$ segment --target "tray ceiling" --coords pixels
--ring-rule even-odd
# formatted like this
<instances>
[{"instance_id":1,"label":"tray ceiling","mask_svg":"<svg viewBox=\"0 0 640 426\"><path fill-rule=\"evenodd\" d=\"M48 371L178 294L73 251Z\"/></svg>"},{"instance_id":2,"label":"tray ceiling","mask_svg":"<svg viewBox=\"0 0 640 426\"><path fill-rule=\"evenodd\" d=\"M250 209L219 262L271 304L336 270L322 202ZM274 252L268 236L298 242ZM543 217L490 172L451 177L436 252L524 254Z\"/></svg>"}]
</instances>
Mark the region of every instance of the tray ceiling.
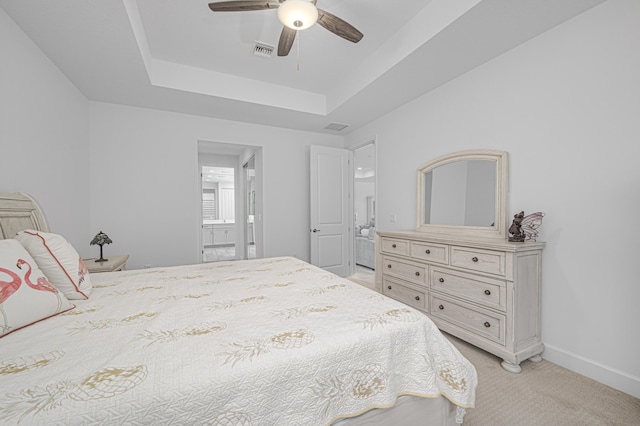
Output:
<instances>
[{"instance_id":1,"label":"tray ceiling","mask_svg":"<svg viewBox=\"0 0 640 426\"><path fill-rule=\"evenodd\" d=\"M317 25L301 32L288 57L264 58L251 53L256 41L276 46L282 28L274 10L218 13L211 12L206 1L194 0L0 0L0 6L83 93L91 100L151 108L245 122L334 134L344 134L433 89L604 1L600 0L407 0L399 2L379 2L367 0L318 0L318 7L344 19L365 34L358 44L349 43ZM330 123L343 123L349 125L342 131L324 129Z\"/></svg>"}]
</instances>

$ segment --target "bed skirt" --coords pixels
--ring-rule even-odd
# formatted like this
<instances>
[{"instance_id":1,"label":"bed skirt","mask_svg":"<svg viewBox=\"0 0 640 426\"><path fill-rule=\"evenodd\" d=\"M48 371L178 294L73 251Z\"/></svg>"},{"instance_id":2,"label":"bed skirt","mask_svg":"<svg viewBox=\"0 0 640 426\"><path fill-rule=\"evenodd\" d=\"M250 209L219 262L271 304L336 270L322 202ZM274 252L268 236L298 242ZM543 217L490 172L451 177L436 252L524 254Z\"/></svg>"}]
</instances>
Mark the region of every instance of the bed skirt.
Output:
<instances>
[{"instance_id":1,"label":"bed skirt","mask_svg":"<svg viewBox=\"0 0 640 426\"><path fill-rule=\"evenodd\" d=\"M390 425L399 426L453 426L462 423L465 410L456 406L444 397L432 398L426 398L404 395L399 397L395 406L387 409L374 409L366 412L356 417L338 420L331 426L386 426Z\"/></svg>"}]
</instances>

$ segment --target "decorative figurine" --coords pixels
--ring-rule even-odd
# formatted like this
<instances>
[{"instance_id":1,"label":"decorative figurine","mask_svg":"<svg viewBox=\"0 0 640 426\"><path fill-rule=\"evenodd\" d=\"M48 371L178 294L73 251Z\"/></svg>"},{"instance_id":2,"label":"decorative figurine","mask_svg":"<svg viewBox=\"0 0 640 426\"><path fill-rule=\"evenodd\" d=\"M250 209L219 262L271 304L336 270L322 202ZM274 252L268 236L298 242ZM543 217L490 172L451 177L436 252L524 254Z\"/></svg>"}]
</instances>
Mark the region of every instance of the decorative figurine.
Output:
<instances>
[{"instance_id":1,"label":"decorative figurine","mask_svg":"<svg viewBox=\"0 0 640 426\"><path fill-rule=\"evenodd\" d=\"M522 211L514 216L513 222L509 229L511 236L507 239L512 242L523 242L526 240L531 240L536 241L538 234L537 230L541 225L545 213L541 212L536 212L525 216L523 211Z\"/></svg>"},{"instance_id":2,"label":"decorative figurine","mask_svg":"<svg viewBox=\"0 0 640 426\"><path fill-rule=\"evenodd\" d=\"M96 245L96 244L100 246L100 258L94 261L97 262L103 262L108 261L108 259L104 259L103 256L103 245L106 244L111 244L112 240L108 237L109 236L101 231L91 240L90 245Z\"/></svg>"},{"instance_id":3,"label":"decorative figurine","mask_svg":"<svg viewBox=\"0 0 640 426\"><path fill-rule=\"evenodd\" d=\"M525 234L522 230L522 224L524 217L524 210L515 215L512 224L509 228L509 233L511 234L508 239L511 242L524 242L525 238Z\"/></svg>"},{"instance_id":4,"label":"decorative figurine","mask_svg":"<svg viewBox=\"0 0 640 426\"><path fill-rule=\"evenodd\" d=\"M522 230L526 236L525 240L526 239L536 241L538 234L537 230L541 225L545 213L541 212L536 212L530 214L526 216L522 219L521 226Z\"/></svg>"}]
</instances>

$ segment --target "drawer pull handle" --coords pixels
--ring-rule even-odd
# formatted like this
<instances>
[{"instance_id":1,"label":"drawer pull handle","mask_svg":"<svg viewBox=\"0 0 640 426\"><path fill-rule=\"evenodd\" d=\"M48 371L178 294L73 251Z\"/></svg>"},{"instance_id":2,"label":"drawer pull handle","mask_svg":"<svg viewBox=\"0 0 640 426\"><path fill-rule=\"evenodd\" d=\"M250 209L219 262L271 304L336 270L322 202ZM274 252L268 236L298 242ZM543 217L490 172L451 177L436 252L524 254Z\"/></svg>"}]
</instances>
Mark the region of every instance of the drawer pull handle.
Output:
<instances>
[{"instance_id":1,"label":"drawer pull handle","mask_svg":"<svg viewBox=\"0 0 640 426\"><path fill-rule=\"evenodd\" d=\"M415 274L415 275L419 277L420 276L420 272L416 271Z\"/></svg>"},{"instance_id":2,"label":"drawer pull handle","mask_svg":"<svg viewBox=\"0 0 640 426\"><path fill-rule=\"evenodd\" d=\"M389 269L392 268L391 264L388 264L387 266Z\"/></svg>"},{"instance_id":3,"label":"drawer pull handle","mask_svg":"<svg viewBox=\"0 0 640 426\"><path fill-rule=\"evenodd\" d=\"M420 297L419 296L415 296L415 300L418 301L420 300Z\"/></svg>"},{"instance_id":4,"label":"drawer pull handle","mask_svg":"<svg viewBox=\"0 0 640 426\"><path fill-rule=\"evenodd\" d=\"M477 257L473 257L472 260L474 262L478 262L478 258Z\"/></svg>"},{"instance_id":5,"label":"drawer pull handle","mask_svg":"<svg viewBox=\"0 0 640 426\"><path fill-rule=\"evenodd\" d=\"M438 307L441 311L442 309L443 311L444 307L443 305L439 305Z\"/></svg>"},{"instance_id":6,"label":"drawer pull handle","mask_svg":"<svg viewBox=\"0 0 640 426\"><path fill-rule=\"evenodd\" d=\"M392 244L392 248L394 248L394 249L398 246L395 244L396 243Z\"/></svg>"},{"instance_id":7,"label":"drawer pull handle","mask_svg":"<svg viewBox=\"0 0 640 426\"><path fill-rule=\"evenodd\" d=\"M491 291L489 290L485 290L484 293L486 295L491 295Z\"/></svg>"},{"instance_id":8,"label":"drawer pull handle","mask_svg":"<svg viewBox=\"0 0 640 426\"><path fill-rule=\"evenodd\" d=\"M442 283L444 283L445 279L444 281L444 278L440 277L442 278L439 278L439 282Z\"/></svg>"},{"instance_id":9,"label":"drawer pull handle","mask_svg":"<svg viewBox=\"0 0 640 426\"><path fill-rule=\"evenodd\" d=\"M426 254L430 254L432 252L428 249L426 249L425 252Z\"/></svg>"},{"instance_id":10,"label":"drawer pull handle","mask_svg":"<svg viewBox=\"0 0 640 426\"><path fill-rule=\"evenodd\" d=\"M492 325L488 322L484 322L484 326L488 328Z\"/></svg>"},{"instance_id":11,"label":"drawer pull handle","mask_svg":"<svg viewBox=\"0 0 640 426\"><path fill-rule=\"evenodd\" d=\"M389 285L388 288L390 291L392 288L392 286Z\"/></svg>"}]
</instances>

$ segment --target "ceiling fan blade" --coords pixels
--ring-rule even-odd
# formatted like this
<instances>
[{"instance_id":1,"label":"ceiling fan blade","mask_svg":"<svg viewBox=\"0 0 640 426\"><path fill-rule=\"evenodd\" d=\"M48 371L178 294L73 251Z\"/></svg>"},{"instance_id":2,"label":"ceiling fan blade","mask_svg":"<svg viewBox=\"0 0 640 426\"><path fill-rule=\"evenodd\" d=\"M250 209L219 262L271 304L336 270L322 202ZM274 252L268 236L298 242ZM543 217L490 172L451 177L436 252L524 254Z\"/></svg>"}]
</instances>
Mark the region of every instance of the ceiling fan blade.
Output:
<instances>
[{"instance_id":1,"label":"ceiling fan blade","mask_svg":"<svg viewBox=\"0 0 640 426\"><path fill-rule=\"evenodd\" d=\"M277 56L287 56L290 51L295 39L297 31L290 28L284 25L279 41L278 46L278 51Z\"/></svg>"},{"instance_id":2,"label":"ceiling fan blade","mask_svg":"<svg viewBox=\"0 0 640 426\"><path fill-rule=\"evenodd\" d=\"M260 10L276 9L280 6L280 1L254 0L239 0L235 1L225 1L209 3L209 7L212 11L217 12L251 11Z\"/></svg>"},{"instance_id":3,"label":"ceiling fan blade","mask_svg":"<svg viewBox=\"0 0 640 426\"><path fill-rule=\"evenodd\" d=\"M351 42L356 43L360 41L363 37L362 33L354 27L345 21L323 10L318 9L318 24L333 33Z\"/></svg>"}]
</instances>

